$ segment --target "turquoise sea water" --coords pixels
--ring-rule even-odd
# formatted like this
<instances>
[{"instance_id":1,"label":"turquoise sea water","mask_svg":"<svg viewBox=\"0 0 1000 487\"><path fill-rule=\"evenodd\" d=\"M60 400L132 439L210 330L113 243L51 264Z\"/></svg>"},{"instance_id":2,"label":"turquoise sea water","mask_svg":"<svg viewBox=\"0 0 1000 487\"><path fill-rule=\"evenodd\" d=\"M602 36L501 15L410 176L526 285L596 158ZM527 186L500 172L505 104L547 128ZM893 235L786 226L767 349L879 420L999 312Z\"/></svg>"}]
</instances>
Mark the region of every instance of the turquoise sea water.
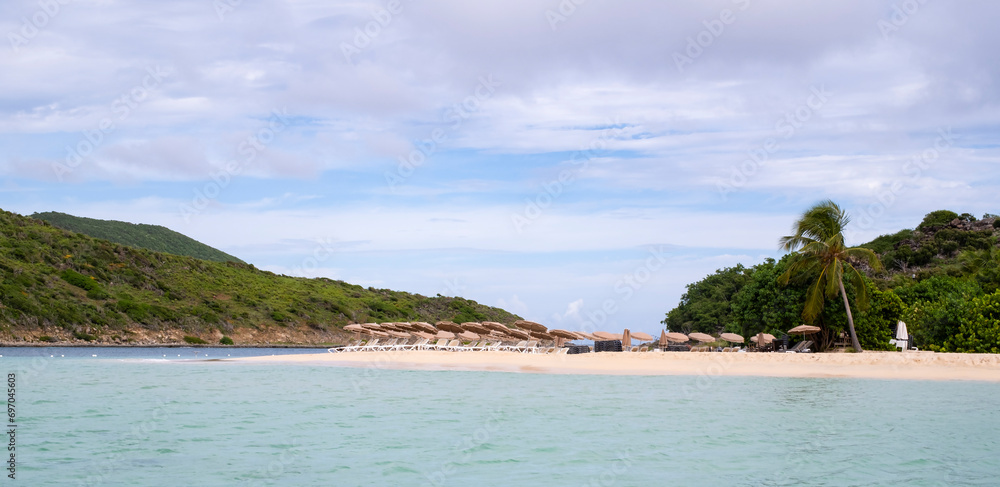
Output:
<instances>
[{"instance_id":1,"label":"turquoise sea water","mask_svg":"<svg viewBox=\"0 0 1000 487\"><path fill-rule=\"evenodd\" d=\"M651 485L832 485L843 486L892 485L1000 485L1000 385L994 383L723 377L576 376L444 371L413 371L297 365L261 365L185 361L150 358L52 357L13 357L7 348L0 359L4 373L16 373L17 435L17 479L8 485L196 486L249 485L573 485L616 486Z\"/></svg>"}]
</instances>

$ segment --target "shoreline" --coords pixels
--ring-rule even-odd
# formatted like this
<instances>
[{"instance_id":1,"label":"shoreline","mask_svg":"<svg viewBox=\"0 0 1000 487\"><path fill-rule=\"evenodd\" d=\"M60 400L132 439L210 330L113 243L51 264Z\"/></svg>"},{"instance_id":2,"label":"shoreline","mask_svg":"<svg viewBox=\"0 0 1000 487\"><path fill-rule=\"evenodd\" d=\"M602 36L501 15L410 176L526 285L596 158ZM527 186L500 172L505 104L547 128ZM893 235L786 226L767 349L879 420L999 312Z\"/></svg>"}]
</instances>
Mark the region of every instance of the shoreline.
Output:
<instances>
[{"instance_id":1,"label":"shoreline","mask_svg":"<svg viewBox=\"0 0 1000 487\"><path fill-rule=\"evenodd\" d=\"M646 376L655 375L790 377L801 378L857 378L903 380L950 380L1000 382L1000 354L960 354L925 352L867 352L856 354L721 353L705 352L592 353L573 355L549 355L511 352L385 351L381 352L349 352L237 358L218 360L224 362L259 364L282 364L380 369L474 371L525 373Z\"/></svg>"}]
</instances>

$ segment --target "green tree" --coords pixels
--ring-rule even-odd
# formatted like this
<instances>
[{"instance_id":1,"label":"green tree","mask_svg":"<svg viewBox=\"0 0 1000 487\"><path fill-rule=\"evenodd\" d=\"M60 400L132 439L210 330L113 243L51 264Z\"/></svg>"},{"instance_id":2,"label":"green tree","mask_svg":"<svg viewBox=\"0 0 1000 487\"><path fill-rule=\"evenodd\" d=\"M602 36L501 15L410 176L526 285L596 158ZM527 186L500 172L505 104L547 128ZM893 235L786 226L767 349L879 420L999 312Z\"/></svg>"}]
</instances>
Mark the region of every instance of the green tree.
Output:
<instances>
[{"instance_id":1,"label":"green tree","mask_svg":"<svg viewBox=\"0 0 1000 487\"><path fill-rule=\"evenodd\" d=\"M917 227L918 230L924 230L933 227L937 227L946 225L960 216L956 213L949 210L937 210L927 214L921 223Z\"/></svg>"},{"instance_id":2,"label":"green tree","mask_svg":"<svg viewBox=\"0 0 1000 487\"><path fill-rule=\"evenodd\" d=\"M722 332L732 320L731 300L750 279L750 270L738 263L737 266L721 269L697 282L687 285L687 292L683 294L679 305L668 312L662 323L670 330L688 333L695 331L710 333Z\"/></svg>"},{"instance_id":3,"label":"green tree","mask_svg":"<svg viewBox=\"0 0 1000 487\"><path fill-rule=\"evenodd\" d=\"M787 255L779 261L770 258L748 270L749 280L731 300L731 320L727 327L729 331L747 337L763 332L778 336L801 323L801 316L806 294L806 286L800 285L781 286L778 282L779 278L788 268L792 255Z\"/></svg>"},{"instance_id":4,"label":"green tree","mask_svg":"<svg viewBox=\"0 0 1000 487\"><path fill-rule=\"evenodd\" d=\"M814 279L808 290L802 316L808 322L813 322L822 312L826 298L832 298L839 292L843 300L853 347L857 351L862 351L855 328L847 293L844 287L845 271L847 279L855 285L859 307L866 308L868 303L868 294L863 275L851 262L863 262L873 269L879 270L883 267L876 254L869 249L857 247L853 248L846 247L843 232L851 218L833 201L827 200L807 210L794 226L795 234L780 238L781 248L793 253L793 261L788 269L779 279L782 284L786 284L793 278Z\"/></svg>"}]
</instances>

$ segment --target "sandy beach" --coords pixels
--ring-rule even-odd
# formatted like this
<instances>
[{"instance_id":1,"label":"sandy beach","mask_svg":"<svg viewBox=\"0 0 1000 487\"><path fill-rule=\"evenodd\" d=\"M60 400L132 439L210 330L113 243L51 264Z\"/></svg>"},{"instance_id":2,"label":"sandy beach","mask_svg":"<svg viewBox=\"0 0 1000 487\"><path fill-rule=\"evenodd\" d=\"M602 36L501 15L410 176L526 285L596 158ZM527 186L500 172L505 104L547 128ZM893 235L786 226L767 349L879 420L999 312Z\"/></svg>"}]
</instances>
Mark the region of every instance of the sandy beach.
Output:
<instances>
[{"instance_id":1,"label":"sandy beach","mask_svg":"<svg viewBox=\"0 0 1000 487\"><path fill-rule=\"evenodd\" d=\"M928 352L867 352L859 354L832 353L828 354L671 352L665 353L595 353L572 355L551 355L504 352L389 351L383 352L354 352L255 357L224 360L228 362L320 365L388 369L480 371L563 374L735 376L759 376L815 378L855 378L921 380L963 380L1000 382L1000 354L947 354Z\"/></svg>"}]
</instances>

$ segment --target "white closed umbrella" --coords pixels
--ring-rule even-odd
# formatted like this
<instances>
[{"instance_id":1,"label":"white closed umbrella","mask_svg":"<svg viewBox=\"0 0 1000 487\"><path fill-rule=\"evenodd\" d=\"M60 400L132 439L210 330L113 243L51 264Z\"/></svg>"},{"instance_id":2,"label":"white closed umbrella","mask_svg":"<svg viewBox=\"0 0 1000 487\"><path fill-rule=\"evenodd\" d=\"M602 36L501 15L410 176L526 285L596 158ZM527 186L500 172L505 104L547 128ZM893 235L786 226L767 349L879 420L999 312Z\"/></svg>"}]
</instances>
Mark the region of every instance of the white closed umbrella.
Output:
<instances>
[{"instance_id":1,"label":"white closed umbrella","mask_svg":"<svg viewBox=\"0 0 1000 487\"><path fill-rule=\"evenodd\" d=\"M905 351L909 348L908 345L909 338L907 328L905 322L899 321L897 325L897 329L896 336L897 343L902 342L903 344L903 351Z\"/></svg>"}]
</instances>

